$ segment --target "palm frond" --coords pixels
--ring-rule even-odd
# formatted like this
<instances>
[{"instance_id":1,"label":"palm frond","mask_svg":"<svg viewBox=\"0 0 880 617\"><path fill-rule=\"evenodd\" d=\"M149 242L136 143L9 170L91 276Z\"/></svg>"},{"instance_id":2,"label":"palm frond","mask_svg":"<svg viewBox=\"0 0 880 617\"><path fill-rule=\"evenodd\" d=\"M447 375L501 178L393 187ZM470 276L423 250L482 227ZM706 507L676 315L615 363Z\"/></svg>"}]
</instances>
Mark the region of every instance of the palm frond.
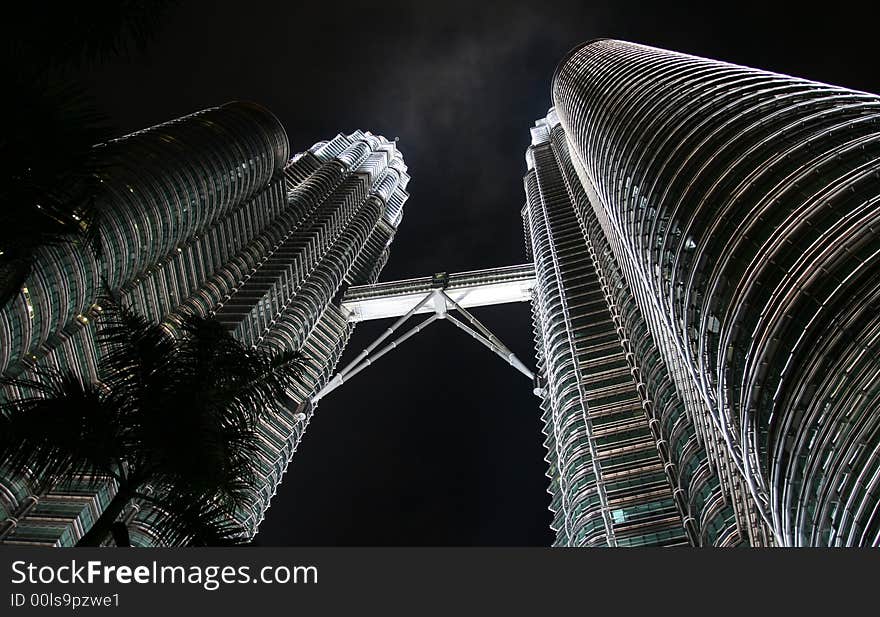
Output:
<instances>
[{"instance_id":1,"label":"palm frond","mask_svg":"<svg viewBox=\"0 0 880 617\"><path fill-rule=\"evenodd\" d=\"M16 399L0 401L0 464L14 476L31 477L37 490L44 490L55 483L78 473L96 480L101 474L119 477L123 470L120 463L126 456L119 439L121 429L115 407L109 404L101 387L86 383L75 373L48 367L34 369L32 376L4 380L3 384L20 390L24 395Z\"/></svg>"},{"instance_id":2,"label":"palm frond","mask_svg":"<svg viewBox=\"0 0 880 617\"><path fill-rule=\"evenodd\" d=\"M254 350L250 354L258 354L255 363L256 369L251 379L240 391L237 398L245 405L255 405L262 411L262 415L272 415L290 410L294 404L291 396L307 368L300 353L288 351L270 355Z\"/></svg>"},{"instance_id":3,"label":"palm frond","mask_svg":"<svg viewBox=\"0 0 880 617\"><path fill-rule=\"evenodd\" d=\"M247 500L257 489L255 469L259 451L260 438L254 427L246 424L235 426L217 417L213 410L190 405L182 408L181 413L174 423L168 425L163 448L154 448L154 458L150 461L154 479L163 484L176 486L177 490L202 493L211 492L223 495L224 499L239 504Z\"/></svg>"},{"instance_id":4,"label":"palm frond","mask_svg":"<svg viewBox=\"0 0 880 617\"><path fill-rule=\"evenodd\" d=\"M283 411L289 407L289 393L304 369L299 356L291 352L273 356L256 349L246 347L226 331L225 327L214 319L190 315L185 315L182 320L181 328L185 335L178 348L181 364L185 366L191 380L202 385L216 403L225 407L228 416L250 422Z\"/></svg>"},{"instance_id":5,"label":"palm frond","mask_svg":"<svg viewBox=\"0 0 880 617\"><path fill-rule=\"evenodd\" d=\"M100 299L101 315L96 321L97 339L101 349L100 376L110 393L111 398L119 407L121 415L125 416L127 422L136 422L144 408L149 407L150 398L160 394L163 387L161 377L169 372L167 367L174 362L175 342L173 335L159 324L152 323L122 303L108 296ZM133 430L139 428L134 424Z\"/></svg>"},{"instance_id":6,"label":"palm frond","mask_svg":"<svg viewBox=\"0 0 880 617\"><path fill-rule=\"evenodd\" d=\"M163 490L152 496L150 500L154 505L144 517L143 521L155 529L160 545L173 546L185 545L196 546L226 546L243 544L249 540L247 531L235 518L235 505L212 493L189 492L176 490Z\"/></svg>"},{"instance_id":7,"label":"palm frond","mask_svg":"<svg viewBox=\"0 0 880 617\"><path fill-rule=\"evenodd\" d=\"M288 394L303 369L299 357L291 352L272 356L244 346L214 319L185 315L175 330L153 323L109 295L99 301L101 313L96 321L101 354L100 385L85 385L77 376L52 369L38 369L31 376L8 382L27 394L0 407L5 425L0 450L0 463L55 481L70 473L115 474L129 490L156 506L157 525L168 543L216 544L246 542L246 534L234 521L234 513L249 510L259 489L258 472L262 441L260 425L265 416L289 408ZM144 485L153 489L148 496L139 491Z\"/></svg>"}]
</instances>

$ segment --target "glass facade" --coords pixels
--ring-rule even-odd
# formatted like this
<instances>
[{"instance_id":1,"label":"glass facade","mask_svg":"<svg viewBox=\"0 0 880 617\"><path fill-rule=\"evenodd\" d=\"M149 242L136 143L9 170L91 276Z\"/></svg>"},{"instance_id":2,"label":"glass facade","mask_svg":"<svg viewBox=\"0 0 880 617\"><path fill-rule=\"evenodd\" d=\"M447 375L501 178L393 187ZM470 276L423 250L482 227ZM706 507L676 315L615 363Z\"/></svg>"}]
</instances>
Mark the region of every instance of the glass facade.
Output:
<instances>
[{"instance_id":1,"label":"glass facade","mask_svg":"<svg viewBox=\"0 0 880 617\"><path fill-rule=\"evenodd\" d=\"M880 233L880 96L626 42L603 39L577 46L559 65L552 82L553 109L531 129L522 215L527 253L534 262L533 326L556 544L562 546L880 546ZM262 488L238 514L253 535L311 417L313 406L299 406L326 384L349 338L352 323L340 304L340 290L377 281L403 213L409 175L395 143L366 132L338 135L290 158L286 134L274 116L254 104L232 102L101 145L113 164L102 178L107 190L99 259L75 243L45 247L19 297L0 311L0 373L17 374L39 363L73 367L97 380L97 348L90 322L101 309L94 304L103 281L149 318L172 322L182 308L216 316L238 339L259 348L301 350L308 367L285 415L260 425ZM114 494L112 482L72 482L46 495L32 495L29 478L0 478L0 541L72 544ZM155 510L134 508L127 515L135 544L154 544Z\"/></svg>"},{"instance_id":2,"label":"glass facade","mask_svg":"<svg viewBox=\"0 0 880 617\"><path fill-rule=\"evenodd\" d=\"M235 102L145 130L104 145L113 164L102 179L108 190L107 214L101 220L102 257L96 258L82 247L62 245L44 250L22 295L0 314L0 338L12 344L1 346L0 365L6 374L20 373L36 362L72 368L96 379L98 350L90 322L101 309L95 305L102 280L145 317L172 323L182 309L217 317L239 340L261 348L299 350L307 367L295 392L290 392L289 413L260 424L261 445L258 463L262 488L238 514L250 535L254 535L315 409L300 412L298 407L325 384L345 347L352 327L338 306L337 295L344 285L374 283L385 263L406 200L409 175L396 143L363 131L338 136L290 158L286 133L272 114L254 104ZM44 495L32 495L28 479L0 476L0 541L60 545L73 545L115 494L113 482L84 478ZM126 515L134 545L154 545L158 511L135 504Z\"/></svg>"},{"instance_id":3,"label":"glass facade","mask_svg":"<svg viewBox=\"0 0 880 617\"><path fill-rule=\"evenodd\" d=\"M644 389L647 416L659 454L671 466L670 481L692 543L720 545L880 545L880 414L877 410L880 277L880 235L876 232L880 211L880 96L615 40L597 40L579 46L559 66L553 80L554 111L532 131L540 136L528 158L540 177L548 148L562 169L569 214L579 220L578 252L590 255L607 282L606 305L620 316L620 337L626 340ZM529 229L536 267L547 251L536 251L536 225ZM547 200L530 197L527 213ZM551 326L537 313L537 330Z\"/></svg>"},{"instance_id":4,"label":"glass facade","mask_svg":"<svg viewBox=\"0 0 880 617\"><path fill-rule=\"evenodd\" d=\"M534 255L536 281L532 301L538 370L545 376L541 407L548 454L553 529L557 532L556 546L675 546L694 541L695 525L685 525L686 506L683 492L677 489L675 466L657 445L660 432L627 328L630 323L623 314L633 309L624 294L616 294L622 282L612 262L600 258L608 251L600 243L598 252L585 225L582 208L586 198L570 168L562 130L552 117L539 122L532 132L532 145L526 153L529 169L525 179L527 202L523 214L529 252Z\"/></svg>"}]
</instances>

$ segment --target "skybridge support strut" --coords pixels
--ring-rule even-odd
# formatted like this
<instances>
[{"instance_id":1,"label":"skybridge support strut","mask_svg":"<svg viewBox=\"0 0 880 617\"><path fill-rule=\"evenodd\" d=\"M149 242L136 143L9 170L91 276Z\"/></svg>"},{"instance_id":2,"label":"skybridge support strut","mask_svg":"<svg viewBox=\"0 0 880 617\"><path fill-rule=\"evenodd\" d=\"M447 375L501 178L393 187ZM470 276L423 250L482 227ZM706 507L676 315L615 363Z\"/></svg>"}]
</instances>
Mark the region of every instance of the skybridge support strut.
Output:
<instances>
[{"instance_id":1,"label":"skybridge support strut","mask_svg":"<svg viewBox=\"0 0 880 617\"><path fill-rule=\"evenodd\" d=\"M513 352L508 349L505 345L480 322L466 310L444 293L444 297L457 310L476 328L479 333L483 335L484 338L474 337L485 345L530 379L534 381L535 375L516 356ZM453 317L449 316L450 320L453 324L474 336L474 333L461 322Z\"/></svg>"},{"instance_id":2,"label":"skybridge support strut","mask_svg":"<svg viewBox=\"0 0 880 617\"><path fill-rule=\"evenodd\" d=\"M311 398L310 403L315 403L386 354L436 321L446 319L455 326L468 334L502 358L518 371L534 382L534 394L540 395L538 380L533 372L526 367L490 330L448 295L443 288L433 288L381 335L327 382L325 386ZM434 309L434 314L389 343L374 354L372 353L408 320L426 306ZM449 314L450 309L457 311L472 325L469 325Z\"/></svg>"},{"instance_id":3,"label":"skybridge support strut","mask_svg":"<svg viewBox=\"0 0 880 617\"><path fill-rule=\"evenodd\" d=\"M407 340L438 319L438 315L433 315L399 337L384 347L371 358L366 356L370 349L376 347L378 343L385 339L392 330L390 329L372 344L368 349L363 352L351 363L329 380L325 386L310 400L315 403L329 393L387 353Z\"/></svg>"},{"instance_id":4,"label":"skybridge support strut","mask_svg":"<svg viewBox=\"0 0 880 617\"><path fill-rule=\"evenodd\" d=\"M504 345L499 345L469 327L451 315L446 315L449 322L458 327L498 355L512 366L531 380L535 378L534 373L524 366L520 360L508 349Z\"/></svg>"}]
</instances>

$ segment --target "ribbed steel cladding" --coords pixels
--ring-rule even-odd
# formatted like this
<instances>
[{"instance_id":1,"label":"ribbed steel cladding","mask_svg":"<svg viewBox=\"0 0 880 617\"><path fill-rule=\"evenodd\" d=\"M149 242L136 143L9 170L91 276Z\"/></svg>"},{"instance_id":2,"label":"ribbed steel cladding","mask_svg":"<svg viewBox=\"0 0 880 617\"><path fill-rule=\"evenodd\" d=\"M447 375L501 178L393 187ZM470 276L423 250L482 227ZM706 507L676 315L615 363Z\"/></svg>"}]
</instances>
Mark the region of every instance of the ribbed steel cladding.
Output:
<instances>
[{"instance_id":1,"label":"ribbed steel cladding","mask_svg":"<svg viewBox=\"0 0 880 617\"><path fill-rule=\"evenodd\" d=\"M382 216L384 201L367 195L371 180L388 177L378 175L374 161L367 161L372 150L362 141L347 140L347 147L333 149L336 158L327 161L317 169L312 182L307 179L291 191L289 210L298 214L281 227L286 232L274 241L263 241L262 259L249 274L230 291L217 313L218 318L235 328L236 336L246 341L286 349L303 349L312 370L303 380L310 385L294 395L295 402L303 400L328 377L347 340L350 328L335 308L327 305ZM240 518L255 532L310 418L300 422L294 420L292 416L286 420L280 418L260 428L267 446L259 457L263 488ZM395 170L391 175L399 179L400 175Z\"/></svg>"},{"instance_id":2,"label":"ribbed steel cladding","mask_svg":"<svg viewBox=\"0 0 880 617\"><path fill-rule=\"evenodd\" d=\"M528 203L524 215L536 261L537 287L533 306L540 370L546 375L548 392L544 404L551 486L557 545L598 545L627 546L687 544L686 530L646 418L643 406L612 317L559 166L549 143L531 148L534 165L525 178Z\"/></svg>"},{"instance_id":3,"label":"ribbed steel cladding","mask_svg":"<svg viewBox=\"0 0 880 617\"><path fill-rule=\"evenodd\" d=\"M309 152L288 165L285 174L292 185L287 207L250 245L255 258L243 271L236 265L243 260L236 256L212 280L222 279L223 294L217 313L218 318L234 328L238 337L248 341L302 351L306 367L300 390L294 393L290 413L261 424L259 429L264 443L257 460L260 470L262 488L239 514L240 519L254 534L312 415L301 421L294 417L295 403L304 400L328 378L348 339L351 328L336 307L327 304L382 215L383 201L367 196L366 178L373 178L358 167L370 155L363 142L356 142L340 136L334 142L350 145L326 150L340 158L327 159L323 164ZM139 543L151 543L155 512L146 511L138 514L135 524ZM391 174L400 180L400 174L394 170Z\"/></svg>"},{"instance_id":4,"label":"ribbed steel cladding","mask_svg":"<svg viewBox=\"0 0 880 617\"><path fill-rule=\"evenodd\" d=\"M562 64L554 81L554 101L563 124L609 216L612 243L643 309L653 303L664 316L651 324L653 336L667 340L703 403L710 409L729 452L779 543L787 545L880 545L880 418L876 401L880 387L877 347L880 340L880 242L876 228L880 218L880 98L874 95L618 41L601 40L580 48Z\"/></svg>"},{"instance_id":5,"label":"ribbed steel cladding","mask_svg":"<svg viewBox=\"0 0 880 617\"><path fill-rule=\"evenodd\" d=\"M282 153L277 152L277 139L285 138L283 128L275 121L274 130L266 126L273 117L267 112L239 103L196 114L184 120L156 127L105 146L113 163L107 188L115 194L105 225L115 232L107 240L114 243L105 254L118 256L108 264L108 283L113 288L128 282L128 277L176 248L177 244L213 222L228 209L264 187L283 167Z\"/></svg>"},{"instance_id":6,"label":"ribbed steel cladding","mask_svg":"<svg viewBox=\"0 0 880 617\"><path fill-rule=\"evenodd\" d=\"M218 218L223 212L266 184L282 167L287 154L284 130L270 113L252 104L235 103L197 113L102 145L112 170L105 183L107 207L102 210L102 259L96 262L84 246L68 244L42 249L28 284L28 297L22 294L0 311L0 333L8 343L0 348L0 372L33 353L54 333L66 326L77 314L86 313L104 281L113 289L119 289L150 265L172 253L180 243ZM240 143L229 143L231 133L248 133L247 149Z\"/></svg>"},{"instance_id":7,"label":"ribbed steel cladding","mask_svg":"<svg viewBox=\"0 0 880 617\"><path fill-rule=\"evenodd\" d=\"M300 266L303 270L291 301L283 307L279 316L262 331L266 333L255 338L260 344L286 348L301 349L310 368L301 392L294 393L295 401L304 400L327 380L347 341L351 327L336 307L329 304L346 274L350 271L359 253L370 248L366 246L371 233L378 228L386 201L366 193L383 190L372 181L394 176L398 181L402 178L398 172L369 160L370 149L364 149L365 143L356 141L347 148L326 148L346 164L348 177L327 187L334 192L322 196L323 203L331 206L329 211L322 207L316 209L311 230L306 235L299 234L305 242L296 252L309 258ZM276 455L263 456L265 472L264 489L243 517L254 533L310 419L311 413L304 421L291 423L291 432ZM295 203L297 191L293 191L291 198ZM385 192L396 190L385 185ZM370 147L380 146L376 140Z\"/></svg>"},{"instance_id":8,"label":"ribbed steel cladding","mask_svg":"<svg viewBox=\"0 0 880 617\"><path fill-rule=\"evenodd\" d=\"M547 388L551 390L545 397L546 409L544 417L547 437L545 444L549 454L552 497L551 508L555 515L551 526L557 533L557 544L568 545L573 541L570 531L573 495L569 489L570 480L565 458L561 454L556 427L560 425L563 416L560 412L556 390L560 389L559 382L571 371L551 371L551 367L555 367L559 360L550 348L550 341L562 318L551 322L548 318L549 306L559 295L559 286L553 267L548 233L535 172L526 175L526 191L529 205L527 212L531 234L530 238L535 255L539 257L535 261L536 281L533 309L535 315L536 333L540 336L537 345L544 364L540 367L548 377ZM593 518L600 517L598 521L600 537L604 538L604 523L601 506L592 508ZM589 455L582 466L584 475L595 475ZM584 494L597 492L597 486L583 490ZM550 384L549 379L551 374L558 377ZM569 351L568 368L573 365ZM567 343L563 325L562 340ZM576 403L580 403L581 397L575 397ZM565 346L560 351L567 351Z\"/></svg>"},{"instance_id":9,"label":"ribbed steel cladding","mask_svg":"<svg viewBox=\"0 0 880 617\"><path fill-rule=\"evenodd\" d=\"M153 319L164 317L163 305L169 302L176 304L179 297L190 286L199 284L199 277L193 276L194 256L171 251L165 258L152 263L147 270L136 273L142 278L131 280L122 289L127 301L132 301L137 308ZM82 498L94 495L95 489L79 486L75 480L67 487L61 487L41 497L36 506L29 509L27 524L20 522L16 531L28 530L15 536L19 540L30 537L31 541L43 536L49 541L52 533L62 534L63 543L75 542L77 536L64 529L63 516L74 516L74 526L88 526L90 518L97 516L102 506L96 502L84 509ZM44 345L55 345L40 362L57 366L66 366L95 377L95 353L92 329L78 327L63 327L66 334L60 338L51 331ZM218 120L217 109L207 111L112 142L110 148L117 151L112 158L129 146L145 158L147 167L154 165L157 155L147 156L141 147L148 136L164 130L160 137L169 141L181 138L188 122L196 118L208 123L204 116ZM62 271L51 271L50 267L58 268L57 260L49 261L44 254L35 269L34 278L38 283L29 282L30 288L38 288L41 277L46 279L45 288L56 290L61 282L82 281ZM110 246L105 244L103 262L96 261L83 246L59 245L60 250L69 252L71 258L62 264L68 268L78 260L97 268L105 264L116 265L118 256L106 252ZM235 116L238 106L251 116L250 131L257 131L261 114L269 121L262 124L271 127L275 117L249 104L236 103L222 108L226 118ZM51 306L36 305L35 316L63 317L74 310L53 294ZM237 196L228 193L217 197L221 200L214 212L221 212L217 222L208 231L215 232L229 225L227 213ZM109 177L108 186L131 183L126 165L117 163ZM222 236L221 252L212 251L200 252L198 257L209 257L215 264L237 239L227 233ZM30 492L25 484L4 479L4 484L25 490L3 507L8 512L17 509L15 502L27 503L26 498ZM245 209L249 215L256 208L274 205L257 196L237 207L237 213ZM116 203L109 217L101 222L116 233L120 229L113 217L119 212L114 208L123 207ZM286 137L281 130L281 135L285 141L284 148L269 151L270 156L286 155ZM161 205L149 192L145 197L148 208ZM87 306L95 300L94 296L87 296L79 300ZM190 240L186 245L187 253L199 243ZM186 262L186 271L174 272L182 262ZM81 286L79 292L85 295L94 291ZM196 152L198 144L190 142L191 152ZM277 182L271 182L264 193L277 186ZM134 222L135 240L139 230ZM152 177L148 169L146 176L147 181ZM237 177L241 173L233 169L233 174ZM149 186L141 178L141 186ZM99 491L97 497L107 492Z\"/></svg>"},{"instance_id":10,"label":"ribbed steel cladding","mask_svg":"<svg viewBox=\"0 0 880 617\"><path fill-rule=\"evenodd\" d=\"M322 257L320 246L329 232L335 237L342 232L343 226L330 224L327 219L336 212L337 205L327 198L335 187L343 183L344 174L337 163L327 165L333 174L330 182L311 185L312 192L305 193L305 205L300 205L297 198L304 194L294 191L288 208L270 228L252 242L259 261L242 277L236 277L224 294L216 313L219 320L235 328L242 339L254 343L266 327L260 321L265 311L255 300L264 297L270 290L274 291L272 297L283 305L287 304ZM344 211L351 215L351 206ZM250 277L258 271L259 277ZM340 193L346 194L343 186Z\"/></svg>"},{"instance_id":11,"label":"ribbed steel cladding","mask_svg":"<svg viewBox=\"0 0 880 617\"><path fill-rule=\"evenodd\" d=\"M709 416L711 409L697 391L696 381L693 377L692 370L679 350L676 339L667 330L668 311L662 308L643 281L635 265L637 261L631 257L628 248L612 224L607 207L593 207L609 243L628 279L634 282L634 296L642 309L652 333L657 333L655 341L676 385L676 389L684 402L688 415L708 453L708 466L698 471L705 479L711 474L717 474L727 500L733 507L741 533L753 544L764 544L768 542L765 526L755 522L758 505L753 498L744 498L742 487L743 477L733 472L730 454L724 444L724 437L720 429ZM723 504L716 499L705 505L699 514L702 527L710 526L713 519L717 522L717 515ZM583 180L584 189L593 191L593 182L586 176ZM602 198L597 194L591 194L591 203L602 204ZM716 527L713 535L722 533L721 529Z\"/></svg>"},{"instance_id":12,"label":"ribbed steel cladding","mask_svg":"<svg viewBox=\"0 0 880 617\"><path fill-rule=\"evenodd\" d=\"M657 419L655 441L664 461L667 473L692 543L699 545L736 545L742 542L733 511L727 503L717 474L712 471L707 453L697 438L694 425L688 418L661 356L632 293L611 251L606 238L573 166L562 126L556 125L550 131L550 138L586 241L590 248L597 271L607 278L613 289L614 297L606 299L620 307L620 325L625 336L623 344L629 347L628 359L644 381L649 398L644 404L653 417Z\"/></svg>"},{"instance_id":13,"label":"ribbed steel cladding","mask_svg":"<svg viewBox=\"0 0 880 617\"><path fill-rule=\"evenodd\" d=\"M363 234L351 231L352 227L363 228L354 218L369 216L371 229L381 214L381 203L368 209L376 215L363 215L367 187L364 175L352 174L347 177L338 175L332 184L326 184L323 193L314 200L319 207L312 209L309 216L295 223L285 237L264 259L259 270L262 279L248 281L238 289L218 312L218 318L237 324L236 333L243 340L259 343L283 311L280 327L271 332L280 347L296 349L300 346L334 292L336 285L328 289L317 280L328 282L344 275L348 268L337 263L339 248L347 255L358 252L366 240L356 241ZM364 142L357 142L342 152L346 165L357 165L366 158ZM255 303L252 298L264 297L271 287L276 290L270 296L277 306L269 310L261 303ZM287 282L278 277L288 270L291 276ZM236 304L247 307L243 320L241 310L233 308ZM287 329L282 325L291 320L297 323ZM291 201L295 201L302 196L294 190ZM323 267L331 273L322 275L317 271ZM323 262L330 257L335 265L329 266ZM332 161L327 164L338 168L339 162ZM249 296L238 301L242 294ZM289 336L280 336L285 330Z\"/></svg>"},{"instance_id":14,"label":"ribbed steel cladding","mask_svg":"<svg viewBox=\"0 0 880 617\"><path fill-rule=\"evenodd\" d=\"M217 192L200 230L170 244L168 254L158 255L121 288L127 300L153 319L167 318L185 305L204 315L257 285L259 291L229 325L240 329L239 335L273 345L300 348L307 368L288 414L260 426L263 443L258 462L264 482L261 490L240 514L242 522L254 533L311 417L294 418L295 402L306 398L326 381L346 344L351 328L339 310L328 303L344 277L356 283L374 282L388 253L388 244L407 198L405 165L393 144L362 132L338 137L295 158L280 172L287 155L286 136L279 125L281 140L275 140L271 130L278 122L267 112L246 103L223 106L229 117L223 127L201 117L199 130L227 131L223 148L245 152L258 146L268 146L263 153L254 153L256 177L245 167L233 168L230 178L252 178L254 189L238 182L237 189ZM104 506L115 488L109 485L100 491L72 489L96 501L71 500L69 488L42 496L36 508L29 506L27 483L5 478L0 484L0 503L5 511L27 513L27 521L18 523L16 541L72 543ZM148 185L188 182L184 188L203 199L213 191L193 182L209 182L223 160L216 155L222 150L190 138L185 147L202 167L182 176L176 168L163 175L158 170ZM93 371L94 351L91 328L72 329L63 343L41 361ZM140 155L149 158L137 140L163 130L171 143L184 140L190 119L210 115L211 110L143 131L111 144L134 164ZM142 238L141 221L134 215L109 219L109 249L120 250L124 242L152 241L153 236ZM135 545L153 544L158 511L148 508L132 512L131 537ZM175 207L187 210L187 203L167 194L174 203L166 208L150 190L134 193L133 202L143 197L171 217ZM165 233L172 227L192 231L178 220L164 219L159 215L144 234ZM73 522L47 525L42 510L64 511ZM124 168L111 178L113 185L133 186ZM394 202L394 223L380 221L389 198ZM291 265L295 268L291 276L283 276ZM353 272L355 262L359 263L360 274ZM136 152L124 151L131 142ZM277 261L284 272L270 266Z\"/></svg>"}]
</instances>

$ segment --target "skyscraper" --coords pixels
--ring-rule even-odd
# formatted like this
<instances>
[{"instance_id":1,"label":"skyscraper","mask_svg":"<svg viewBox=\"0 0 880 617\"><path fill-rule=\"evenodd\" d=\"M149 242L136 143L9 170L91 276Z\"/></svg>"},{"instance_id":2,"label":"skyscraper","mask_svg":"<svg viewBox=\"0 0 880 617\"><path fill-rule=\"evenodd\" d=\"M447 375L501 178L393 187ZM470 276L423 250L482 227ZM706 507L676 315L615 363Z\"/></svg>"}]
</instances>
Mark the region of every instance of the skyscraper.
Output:
<instances>
[{"instance_id":1,"label":"skyscraper","mask_svg":"<svg viewBox=\"0 0 880 617\"><path fill-rule=\"evenodd\" d=\"M22 294L0 314L0 370L13 375L41 362L73 367L95 377L96 347L89 321L101 310L94 301L103 282L152 319L171 319L183 308L214 315L247 345L301 350L309 366L286 416L262 424L261 489L240 514L253 534L319 400L429 325L445 321L466 332L535 383L543 421L557 546L821 546L880 545L880 367L877 360L880 335L880 96L630 43L603 39L581 44L561 62L552 81L553 108L531 130L522 214L527 251L534 263L375 284L402 215L408 177L396 144L361 131L320 143L289 160L287 138L274 116L254 105L234 102L103 145L113 166L104 179L109 197L99 260L72 244L44 248ZM99 490L75 481L47 495L32 495L26 478L0 479L0 541L70 544L102 509L116 488L107 480ZM522 362L467 308L531 300L537 370ZM347 366L330 378L355 322L395 317L399 319ZM150 512L127 513L135 544L154 543ZM396 330L422 313L431 315L401 334Z\"/></svg>"},{"instance_id":2,"label":"skyscraper","mask_svg":"<svg viewBox=\"0 0 880 617\"><path fill-rule=\"evenodd\" d=\"M698 545L880 545L880 435L878 341L880 337L880 96L620 41L596 40L577 47L560 64L552 82L554 109L534 127L527 157L525 224L537 276L534 316L538 358L548 383L543 404L558 544L599 545L672 544L685 540Z\"/></svg>"},{"instance_id":3,"label":"skyscraper","mask_svg":"<svg viewBox=\"0 0 880 617\"><path fill-rule=\"evenodd\" d=\"M333 298L348 285L374 282L388 258L388 252L407 199L408 170L395 143L361 130L319 143L290 159L287 135L275 116L255 104L234 102L153 127L100 146L110 164L102 180L105 186L100 258L75 243L44 247L21 294L0 312L0 368L6 375L19 373L38 363L69 367L96 379L96 345L90 321L101 310L96 301L104 285L152 320L167 320L183 309L216 316L241 341L257 347L300 350L307 367L287 415L260 424L262 446L259 461L262 488L241 513L242 521L253 535L313 413L313 406L296 407L325 383L346 344L351 328ZM116 487L108 480L97 490L87 482L72 482L46 495L33 495L27 478L0 478L0 541L72 545L108 502ZM128 512L133 544L150 544L153 540L149 512Z\"/></svg>"}]
</instances>

